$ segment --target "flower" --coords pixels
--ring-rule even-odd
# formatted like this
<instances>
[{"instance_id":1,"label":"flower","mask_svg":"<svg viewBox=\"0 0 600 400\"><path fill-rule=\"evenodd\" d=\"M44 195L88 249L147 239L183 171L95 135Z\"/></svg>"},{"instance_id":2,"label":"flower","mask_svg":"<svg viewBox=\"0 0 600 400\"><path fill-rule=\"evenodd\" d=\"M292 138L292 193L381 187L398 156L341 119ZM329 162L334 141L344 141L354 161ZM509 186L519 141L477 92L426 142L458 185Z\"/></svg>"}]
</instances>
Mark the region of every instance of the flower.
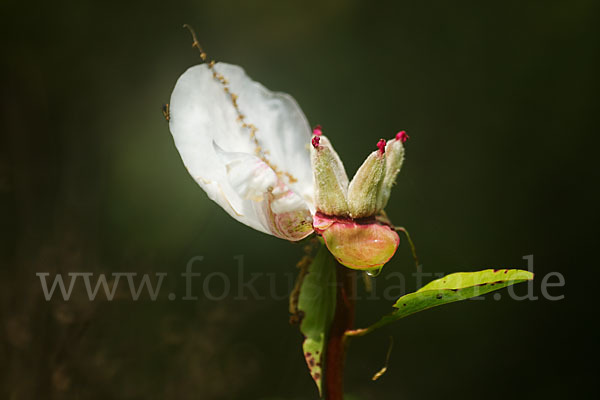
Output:
<instances>
[{"instance_id":1,"label":"flower","mask_svg":"<svg viewBox=\"0 0 600 400\"><path fill-rule=\"evenodd\" d=\"M390 141L380 140L375 151L369 155L352 180L348 180L343 164L319 125L312 132L306 118L295 100L287 94L272 92L248 77L242 68L230 64L210 62L189 68L178 80L171 96L169 125L177 148L189 173L209 196L235 219L259 231L292 241L298 241L315 232L323 237L328 248L341 263L351 268L364 269L378 268L392 257L399 243L399 237L382 214L404 156L405 131Z\"/></svg>"}]
</instances>

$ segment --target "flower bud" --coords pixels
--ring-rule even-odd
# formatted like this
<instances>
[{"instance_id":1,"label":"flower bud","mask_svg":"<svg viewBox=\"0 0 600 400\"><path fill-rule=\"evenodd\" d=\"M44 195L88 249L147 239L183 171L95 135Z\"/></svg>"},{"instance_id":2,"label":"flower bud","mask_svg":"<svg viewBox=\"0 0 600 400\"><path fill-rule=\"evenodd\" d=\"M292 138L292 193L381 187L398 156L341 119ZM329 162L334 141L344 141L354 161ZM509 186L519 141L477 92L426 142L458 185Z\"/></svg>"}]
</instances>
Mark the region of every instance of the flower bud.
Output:
<instances>
[{"instance_id":1,"label":"flower bud","mask_svg":"<svg viewBox=\"0 0 600 400\"><path fill-rule=\"evenodd\" d=\"M313 136L311 150L311 159L314 176L315 185L314 189L315 201L316 210L327 215L344 216L348 216L347 190L348 186L348 179L343 164L327 138L320 134L320 128L319 133Z\"/></svg>"},{"instance_id":2,"label":"flower bud","mask_svg":"<svg viewBox=\"0 0 600 400\"><path fill-rule=\"evenodd\" d=\"M381 140L378 144L379 149L369 155L356 173L351 182L348 189L348 203L350 216L353 218L362 218L374 215L378 210L378 197L385 174L386 166L385 145L385 141Z\"/></svg>"},{"instance_id":3,"label":"flower bud","mask_svg":"<svg viewBox=\"0 0 600 400\"><path fill-rule=\"evenodd\" d=\"M396 135L396 139L389 140L385 148L386 155L386 166L384 178L378 194L377 205L377 211L383 210L387 204L390 197L392 188L395 183L398 174L401 168L404 158L404 148L403 143L409 138L403 130Z\"/></svg>"},{"instance_id":4,"label":"flower bud","mask_svg":"<svg viewBox=\"0 0 600 400\"><path fill-rule=\"evenodd\" d=\"M349 185L343 165L329 142L322 134L322 130L318 127L314 130L311 153L315 180L315 193L317 213L313 216L313 227L315 232L322 236L328 249L341 264L353 269L364 270L374 275L395 253L399 244L399 237L386 220L382 218L381 212L388 201L393 184L402 164L404 153L403 143L407 138L405 133L401 132L387 144L382 138L377 145L378 150L370 154L356 173Z\"/></svg>"}]
</instances>

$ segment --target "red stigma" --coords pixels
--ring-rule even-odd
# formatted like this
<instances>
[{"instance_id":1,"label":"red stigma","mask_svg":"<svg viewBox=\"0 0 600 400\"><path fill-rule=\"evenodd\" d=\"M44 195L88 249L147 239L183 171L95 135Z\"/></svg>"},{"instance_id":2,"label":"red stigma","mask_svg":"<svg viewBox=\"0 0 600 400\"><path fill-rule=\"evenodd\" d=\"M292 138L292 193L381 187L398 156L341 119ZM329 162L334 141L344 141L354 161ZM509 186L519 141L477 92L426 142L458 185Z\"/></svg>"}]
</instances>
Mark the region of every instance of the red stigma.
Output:
<instances>
[{"instance_id":1,"label":"red stigma","mask_svg":"<svg viewBox=\"0 0 600 400\"><path fill-rule=\"evenodd\" d=\"M318 125L313 128L313 135L320 136L322 135L322 129L320 125Z\"/></svg>"},{"instance_id":2,"label":"red stigma","mask_svg":"<svg viewBox=\"0 0 600 400\"><path fill-rule=\"evenodd\" d=\"M318 148L320 140L320 137L317 135L315 135L312 139L312 145L314 148Z\"/></svg>"},{"instance_id":3,"label":"red stigma","mask_svg":"<svg viewBox=\"0 0 600 400\"><path fill-rule=\"evenodd\" d=\"M404 143L410 138L406 133L405 131L401 131L396 134L396 140L398 140Z\"/></svg>"},{"instance_id":4,"label":"red stigma","mask_svg":"<svg viewBox=\"0 0 600 400\"><path fill-rule=\"evenodd\" d=\"M386 141L384 139L380 139L380 140L377 144L377 146L379 150L380 154L384 154L385 152Z\"/></svg>"}]
</instances>

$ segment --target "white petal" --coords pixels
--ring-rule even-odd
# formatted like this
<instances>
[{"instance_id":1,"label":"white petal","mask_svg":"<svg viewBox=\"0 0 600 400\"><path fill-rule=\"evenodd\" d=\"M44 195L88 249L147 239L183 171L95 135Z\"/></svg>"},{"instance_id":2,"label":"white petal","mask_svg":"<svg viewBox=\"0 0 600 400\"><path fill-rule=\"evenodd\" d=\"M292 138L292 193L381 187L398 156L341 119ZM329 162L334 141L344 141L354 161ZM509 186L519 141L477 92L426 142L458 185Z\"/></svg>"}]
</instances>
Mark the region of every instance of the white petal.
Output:
<instances>
[{"instance_id":1,"label":"white petal","mask_svg":"<svg viewBox=\"0 0 600 400\"><path fill-rule=\"evenodd\" d=\"M302 197L309 203L309 207L313 210L313 176L311 166L309 148L312 132L306 118L296 101L288 94L270 91L261 84L248 78L241 67L223 63L217 63L214 68L228 80L232 93L238 95L237 103L247 122L252 124L258 128L256 135L261 148L267 152L266 156L270 163L279 171L286 174L284 181L291 189ZM292 181L288 179L287 174L292 175Z\"/></svg>"},{"instance_id":2,"label":"white petal","mask_svg":"<svg viewBox=\"0 0 600 400\"><path fill-rule=\"evenodd\" d=\"M281 238L294 241L302 239L312 232L312 220L311 213L306 204L298 195L288 188L269 166L258 157L243 153L227 153L215 144L216 153L225 166L229 183L241 198L245 200L243 204L243 215L253 215L253 221L257 222L269 233Z\"/></svg>"},{"instance_id":3,"label":"white petal","mask_svg":"<svg viewBox=\"0 0 600 400\"><path fill-rule=\"evenodd\" d=\"M246 153L240 153L226 152L217 145L213 143L217 155L225 166L229 183L242 199L255 201L259 202L264 200L264 196L277 185L278 179L276 174L270 167L257 157Z\"/></svg>"},{"instance_id":4,"label":"white petal","mask_svg":"<svg viewBox=\"0 0 600 400\"><path fill-rule=\"evenodd\" d=\"M243 128L231 99L221 83L213 77L213 72L205 65L196 66L189 69L180 77L172 94L170 106L170 128L183 161L191 175L213 200L239 221L260 231L282 237L286 236L273 227L271 207L277 208L280 199L273 197L269 191L276 187L289 195L279 197L285 203L294 198L295 205L287 207L297 212L294 216L304 215L306 199L312 201L312 178L309 154L306 145L310 139L310 130L304 116L295 101L288 95L271 93L261 85L250 80L239 67L225 64L216 64L214 68L227 79L231 93L236 93L239 110L245 115L245 122L258 128L256 135L259 145L268 152L263 158L277 169L278 175L262 160L255 156L256 144L247 128ZM290 183L286 172L298 180ZM286 183L303 198L301 199L287 187ZM264 204L270 205L266 211Z\"/></svg>"}]
</instances>

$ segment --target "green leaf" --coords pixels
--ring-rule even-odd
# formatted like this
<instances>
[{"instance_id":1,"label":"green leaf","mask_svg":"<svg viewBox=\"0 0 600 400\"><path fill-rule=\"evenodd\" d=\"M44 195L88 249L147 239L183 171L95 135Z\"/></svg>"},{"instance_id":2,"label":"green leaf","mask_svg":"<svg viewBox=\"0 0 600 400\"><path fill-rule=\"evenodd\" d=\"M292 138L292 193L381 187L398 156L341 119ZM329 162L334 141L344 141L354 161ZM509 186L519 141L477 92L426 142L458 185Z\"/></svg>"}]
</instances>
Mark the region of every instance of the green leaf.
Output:
<instances>
[{"instance_id":1,"label":"green leaf","mask_svg":"<svg viewBox=\"0 0 600 400\"><path fill-rule=\"evenodd\" d=\"M345 332L349 336L362 336L378 328L417 312L441 305L476 297L518 283L533 279L533 273L528 271L512 269L493 270L489 269L476 272L458 273L451 274L439 279L432 281L417 291L400 297L394 305L396 310L369 327Z\"/></svg>"},{"instance_id":2,"label":"green leaf","mask_svg":"<svg viewBox=\"0 0 600 400\"><path fill-rule=\"evenodd\" d=\"M298 303L298 310L303 314L300 329L305 337L303 344L303 352L311 375L317 386L320 394L323 374L322 369L324 362L325 348L327 336L335 312L336 298L336 263L334 258L323 244L311 265L301 287Z\"/></svg>"}]
</instances>

